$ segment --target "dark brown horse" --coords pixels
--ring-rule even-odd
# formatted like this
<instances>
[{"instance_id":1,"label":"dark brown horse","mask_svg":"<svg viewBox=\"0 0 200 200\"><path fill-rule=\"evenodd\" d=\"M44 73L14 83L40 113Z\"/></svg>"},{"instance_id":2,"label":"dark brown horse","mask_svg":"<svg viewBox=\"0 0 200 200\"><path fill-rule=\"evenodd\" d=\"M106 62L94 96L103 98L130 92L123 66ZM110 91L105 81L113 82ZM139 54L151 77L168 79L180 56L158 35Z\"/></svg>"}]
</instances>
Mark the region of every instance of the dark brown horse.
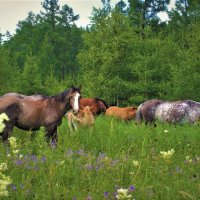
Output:
<instances>
[{"instance_id":1,"label":"dark brown horse","mask_svg":"<svg viewBox=\"0 0 200 200\"><path fill-rule=\"evenodd\" d=\"M156 99L154 99L145 102L141 104L140 105L137 110L136 117L136 121L137 123L143 121L146 123L151 123L157 120L174 124L179 123L194 123L194 122L199 120L200 118L200 103L191 100L175 101L172 102L168 101L164 101Z\"/></svg>"},{"instance_id":2,"label":"dark brown horse","mask_svg":"<svg viewBox=\"0 0 200 200\"><path fill-rule=\"evenodd\" d=\"M50 138L52 138L52 141L57 142L57 128L61 123L62 118L66 113L69 109L73 109L74 112L77 113L79 109L80 89L76 87L72 86L70 89L59 94L54 96L47 96L37 95L27 96L15 93L9 93L4 95L0 97L0 113L6 113L10 120L5 122L6 127L1 135L3 140L7 140L12 131L13 127L15 126L23 130L38 130L41 126L45 127L47 140L49 141Z\"/></svg>"},{"instance_id":3,"label":"dark brown horse","mask_svg":"<svg viewBox=\"0 0 200 200\"><path fill-rule=\"evenodd\" d=\"M90 109L93 115L98 115L102 113L105 113L106 109L109 107L107 103L103 100L98 98L81 98L80 101L80 109L84 109L84 107L88 106L92 109Z\"/></svg>"}]
</instances>

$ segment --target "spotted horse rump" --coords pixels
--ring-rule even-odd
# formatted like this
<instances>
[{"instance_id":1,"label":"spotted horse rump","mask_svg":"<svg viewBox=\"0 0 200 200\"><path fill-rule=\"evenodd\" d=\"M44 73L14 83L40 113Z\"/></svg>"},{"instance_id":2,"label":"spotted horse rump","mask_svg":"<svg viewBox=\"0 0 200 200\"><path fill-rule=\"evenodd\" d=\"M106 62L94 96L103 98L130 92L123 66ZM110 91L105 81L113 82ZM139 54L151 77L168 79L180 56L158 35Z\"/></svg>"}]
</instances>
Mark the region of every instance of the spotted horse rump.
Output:
<instances>
[{"instance_id":1,"label":"spotted horse rump","mask_svg":"<svg viewBox=\"0 0 200 200\"><path fill-rule=\"evenodd\" d=\"M200 103L191 100L175 101L169 102L171 101L164 101L156 99L154 99L145 102L139 105L136 115L136 122L139 123L143 121L146 123L151 123L155 121L156 120L158 120L162 122L166 122L175 124L180 123L193 123L199 120L200 118Z\"/></svg>"}]
</instances>

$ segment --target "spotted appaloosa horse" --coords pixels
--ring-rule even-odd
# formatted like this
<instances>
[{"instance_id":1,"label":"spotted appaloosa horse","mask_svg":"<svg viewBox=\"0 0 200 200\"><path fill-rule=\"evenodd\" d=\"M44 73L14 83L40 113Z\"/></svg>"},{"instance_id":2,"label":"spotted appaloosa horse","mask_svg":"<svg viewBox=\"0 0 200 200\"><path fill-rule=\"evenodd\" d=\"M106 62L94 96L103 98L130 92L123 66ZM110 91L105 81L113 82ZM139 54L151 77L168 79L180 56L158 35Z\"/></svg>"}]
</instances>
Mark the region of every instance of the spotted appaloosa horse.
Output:
<instances>
[{"instance_id":1,"label":"spotted appaloosa horse","mask_svg":"<svg viewBox=\"0 0 200 200\"><path fill-rule=\"evenodd\" d=\"M151 123L157 120L164 122L173 123L173 124L180 123L194 123L194 122L199 120L200 118L200 103L190 100L176 101L172 102L159 100L157 99L153 99L140 104L137 110L136 117L136 123L141 123L139 122L144 121L147 125L147 123Z\"/></svg>"},{"instance_id":2,"label":"spotted appaloosa horse","mask_svg":"<svg viewBox=\"0 0 200 200\"><path fill-rule=\"evenodd\" d=\"M42 126L44 126L46 130L46 135L48 142L51 137L53 142L57 142L57 127L61 124L62 118L66 113L70 109L74 110L75 113L77 113L79 109L80 90L81 89L73 86L70 89L59 94L54 96L49 96L37 95L27 96L15 93L9 93L4 95L0 97L0 113L6 113L10 120L5 122L6 127L1 135L3 140L7 140L12 131L13 127L15 126L23 130L38 130Z\"/></svg>"}]
</instances>

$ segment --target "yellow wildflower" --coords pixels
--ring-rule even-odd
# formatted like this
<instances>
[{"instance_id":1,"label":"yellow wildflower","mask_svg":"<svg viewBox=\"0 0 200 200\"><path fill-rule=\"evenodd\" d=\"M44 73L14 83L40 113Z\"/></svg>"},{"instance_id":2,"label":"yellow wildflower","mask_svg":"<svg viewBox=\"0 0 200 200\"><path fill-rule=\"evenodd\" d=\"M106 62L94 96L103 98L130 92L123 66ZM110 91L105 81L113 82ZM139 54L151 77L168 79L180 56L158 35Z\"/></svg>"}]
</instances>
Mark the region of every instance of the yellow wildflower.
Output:
<instances>
[{"instance_id":1,"label":"yellow wildflower","mask_svg":"<svg viewBox=\"0 0 200 200\"><path fill-rule=\"evenodd\" d=\"M190 156L186 156L186 161L190 163L192 163L192 159L190 159Z\"/></svg>"},{"instance_id":2,"label":"yellow wildflower","mask_svg":"<svg viewBox=\"0 0 200 200\"><path fill-rule=\"evenodd\" d=\"M174 149L170 149L172 150L164 151L160 151L160 153L164 159L170 159L175 152Z\"/></svg>"},{"instance_id":3,"label":"yellow wildflower","mask_svg":"<svg viewBox=\"0 0 200 200\"><path fill-rule=\"evenodd\" d=\"M0 164L0 171L4 171L8 169L7 164L4 162Z\"/></svg>"},{"instance_id":4,"label":"yellow wildflower","mask_svg":"<svg viewBox=\"0 0 200 200\"><path fill-rule=\"evenodd\" d=\"M131 198L133 196L127 193L130 191L127 189L120 188L122 189L118 189L117 192L116 198L119 199L123 200L121 199L127 199L127 200Z\"/></svg>"},{"instance_id":5,"label":"yellow wildflower","mask_svg":"<svg viewBox=\"0 0 200 200\"><path fill-rule=\"evenodd\" d=\"M4 120L8 121L9 120L8 116L4 113L0 114L0 133L2 133L5 127Z\"/></svg>"},{"instance_id":6,"label":"yellow wildflower","mask_svg":"<svg viewBox=\"0 0 200 200\"><path fill-rule=\"evenodd\" d=\"M19 150L13 150L14 155L15 154L18 154L19 152Z\"/></svg>"},{"instance_id":7,"label":"yellow wildflower","mask_svg":"<svg viewBox=\"0 0 200 200\"><path fill-rule=\"evenodd\" d=\"M133 166L138 167L140 165L139 161L133 160L132 162Z\"/></svg>"},{"instance_id":8,"label":"yellow wildflower","mask_svg":"<svg viewBox=\"0 0 200 200\"><path fill-rule=\"evenodd\" d=\"M16 138L15 137L11 137L8 139L10 144L13 149L17 147Z\"/></svg>"}]
</instances>

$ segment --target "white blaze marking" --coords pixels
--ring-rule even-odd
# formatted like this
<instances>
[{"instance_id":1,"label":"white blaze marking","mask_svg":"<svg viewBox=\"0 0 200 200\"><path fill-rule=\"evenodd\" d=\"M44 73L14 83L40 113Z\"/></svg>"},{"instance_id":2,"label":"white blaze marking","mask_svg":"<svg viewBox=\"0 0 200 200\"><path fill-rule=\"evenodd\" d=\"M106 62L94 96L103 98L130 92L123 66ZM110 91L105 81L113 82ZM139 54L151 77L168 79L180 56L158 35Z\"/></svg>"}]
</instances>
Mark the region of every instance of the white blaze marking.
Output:
<instances>
[{"instance_id":1,"label":"white blaze marking","mask_svg":"<svg viewBox=\"0 0 200 200\"><path fill-rule=\"evenodd\" d=\"M80 96L81 95L77 92L75 96L74 97L74 111L77 112L78 112L79 108L79 101L78 101Z\"/></svg>"}]
</instances>

